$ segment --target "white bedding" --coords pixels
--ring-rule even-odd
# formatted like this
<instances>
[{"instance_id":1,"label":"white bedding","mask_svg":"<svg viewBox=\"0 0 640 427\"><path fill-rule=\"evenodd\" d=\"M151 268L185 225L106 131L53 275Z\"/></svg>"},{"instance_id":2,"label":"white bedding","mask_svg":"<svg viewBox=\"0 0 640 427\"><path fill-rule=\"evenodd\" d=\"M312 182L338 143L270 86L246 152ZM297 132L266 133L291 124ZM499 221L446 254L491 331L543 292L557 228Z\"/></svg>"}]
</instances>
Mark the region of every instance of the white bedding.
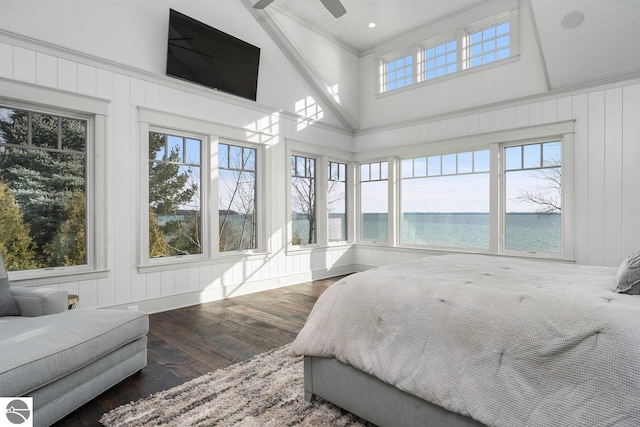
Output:
<instances>
[{"instance_id":1,"label":"white bedding","mask_svg":"<svg viewBox=\"0 0 640 427\"><path fill-rule=\"evenodd\" d=\"M490 426L640 426L640 297L615 293L615 268L593 267L476 255L446 255L428 257L415 261L379 268L348 276L327 289L315 305L306 324L292 345L291 354L334 357L405 391L455 412L470 416Z\"/></svg>"}]
</instances>

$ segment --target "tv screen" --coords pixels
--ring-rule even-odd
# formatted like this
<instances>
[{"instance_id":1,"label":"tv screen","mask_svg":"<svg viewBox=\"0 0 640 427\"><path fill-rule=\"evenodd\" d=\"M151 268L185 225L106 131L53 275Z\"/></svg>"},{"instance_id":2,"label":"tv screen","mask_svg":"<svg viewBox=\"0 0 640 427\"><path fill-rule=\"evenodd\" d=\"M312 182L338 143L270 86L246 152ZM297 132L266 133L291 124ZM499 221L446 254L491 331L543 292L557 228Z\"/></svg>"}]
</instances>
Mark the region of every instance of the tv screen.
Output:
<instances>
[{"instance_id":1,"label":"tv screen","mask_svg":"<svg viewBox=\"0 0 640 427\"><path fill-rule=\"evenodd\" d=\"M190 81L224 92L256 101L260 48L250 44L171 9L170 10L167 57L167 75Z\"/></svg>"}]
</instances>

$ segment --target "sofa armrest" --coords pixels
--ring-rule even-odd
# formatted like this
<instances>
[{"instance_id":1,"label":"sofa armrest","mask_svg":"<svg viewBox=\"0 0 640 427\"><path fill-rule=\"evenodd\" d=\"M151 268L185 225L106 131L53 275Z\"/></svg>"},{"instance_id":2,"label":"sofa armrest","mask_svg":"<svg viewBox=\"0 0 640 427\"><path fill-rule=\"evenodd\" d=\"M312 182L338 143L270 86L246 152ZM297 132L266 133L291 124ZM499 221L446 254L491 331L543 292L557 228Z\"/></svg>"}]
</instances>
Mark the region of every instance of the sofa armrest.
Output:
<instances>
[{"instance_id":1,"label":"sofa armrest","mask_svg":"<svg viewBox=\"0 0 640 427\"><path fill-rule=\"evenodd\" d=\"M21 316L28 317L32 317L58 313L68 310L68 295L67 291L45 288L35 288L15 286L11 286L9 289L12 295L15 299L20 310Z\"/></svg>"}]
</instances>

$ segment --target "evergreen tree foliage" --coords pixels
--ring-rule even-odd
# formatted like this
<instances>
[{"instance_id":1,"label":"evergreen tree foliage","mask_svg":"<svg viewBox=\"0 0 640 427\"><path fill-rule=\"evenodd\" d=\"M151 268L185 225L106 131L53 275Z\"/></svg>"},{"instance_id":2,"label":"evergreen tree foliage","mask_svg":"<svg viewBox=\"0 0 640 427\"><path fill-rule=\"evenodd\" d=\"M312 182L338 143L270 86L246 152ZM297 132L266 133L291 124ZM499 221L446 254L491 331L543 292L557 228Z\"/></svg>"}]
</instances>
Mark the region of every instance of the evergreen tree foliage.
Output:
<instances>
[{"instance_id":1,"label":"evergreen tree foliage","mask_svg":"<svg viewBox=\"0 0 640 427\"><path fill-rule=\"evenodd\" d=\"M183 209L188 205L199 195L199 183L189 181L193 170L182 165L182 153L179 148L172 147L166 155L162 157L167 145L167 135L158 133L150 132L149 141L149 160L157 159L159 154L162 160L150 161L149 174L149 196L150 212L149 233L150 257L172 256L201 253L201 246L200 213L199 209Z\"/></svg>"},{"instance_id":2,"label":"evergreen tree foliage","mask_svg":"<svg viewBox=\"0 0 640 427\"><path fill-rule=\"evenodd\" d=\"M49 262L55 265L82 265L87 263L86 252L86 229L85 225L86 211L86 203L84 193L79 193L72 194L71 201L65 208L65 214L66 220L57 231L52 242L46 245L45 252L48 256Z\"/></svg>"},{"instance_id":3,"label":"evergreen tree foliage","mask_svg":"<svg viewBox=\"0 0 640 427\"><path fill-rule=\"evenodd\" d=\"M18 270L37 268L38 266L34 259L33 243L29 233L29 227L24 221L23 217L12 193L4 182L0 181L0 252L3 255L7 269L11 271Z\"/></svg>"},{"instance_id":4,"label":"evergreen tree foliage","mask_svg":"<svg viewBox=\"0 0 640 427\"><path fill-rule=\"evenodd\" d=\"M0 179L7 183L22 213L25 222L29 225L30 235L33 241L36 260L41 267L53 267L67 265L75 265L73 260L82 259L81 264L86 263L86 258L78 253L74 255L49 257L55 252L51 248L61 228L69 219L71 212L68 207L75 205L74 198L80 193L84 199L86 180L85 165L86 121L26 111L6 109L0 109ZM83 234L86 218L75 217L74 221L82 224ZM72 227L67 224L68 229L81 230L77 224ZM84 240L84 235L75 240L79 242Z\"/></svg>"}]
</instances>

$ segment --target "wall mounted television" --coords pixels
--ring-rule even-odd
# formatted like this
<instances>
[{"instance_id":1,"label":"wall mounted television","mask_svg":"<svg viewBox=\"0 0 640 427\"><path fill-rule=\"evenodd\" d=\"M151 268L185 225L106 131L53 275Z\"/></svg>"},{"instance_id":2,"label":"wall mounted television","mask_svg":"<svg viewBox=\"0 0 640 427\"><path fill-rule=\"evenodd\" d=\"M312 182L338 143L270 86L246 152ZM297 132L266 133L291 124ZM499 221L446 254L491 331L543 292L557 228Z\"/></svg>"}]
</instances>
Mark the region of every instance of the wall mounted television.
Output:
<instances>
[{"instance_id":1,"label":"wall mounted television","mask_svg":"<svg viewBox=\"0 0 640 427\"><path fill-rule=\"evenodd\" d=\"M166 74L178 78L200 84L224 92L256 101L260 48L248 43L178 12L170 8Z\"/></svg>"}]
</instances>

